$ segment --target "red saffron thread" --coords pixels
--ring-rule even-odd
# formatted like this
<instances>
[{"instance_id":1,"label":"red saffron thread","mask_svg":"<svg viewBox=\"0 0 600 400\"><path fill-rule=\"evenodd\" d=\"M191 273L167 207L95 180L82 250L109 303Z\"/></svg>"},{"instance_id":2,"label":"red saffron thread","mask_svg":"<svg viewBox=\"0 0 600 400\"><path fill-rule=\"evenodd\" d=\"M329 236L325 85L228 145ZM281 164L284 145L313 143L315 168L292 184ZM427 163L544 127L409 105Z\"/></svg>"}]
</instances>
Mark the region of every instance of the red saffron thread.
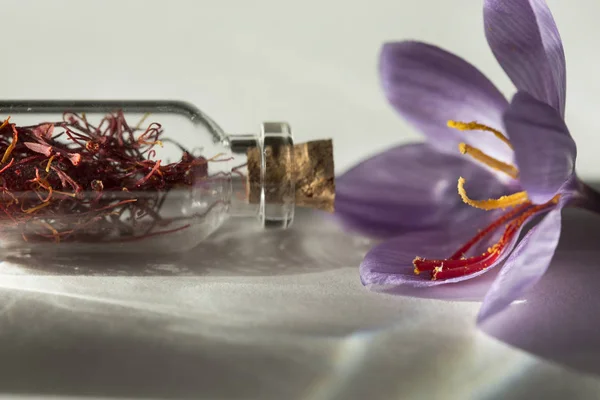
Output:
<instances>
[{"instance_id":1,"label":"red saffron thread","mask_svg":"<svg viewBox=\"0 0 600 400\"><path fill-rule=\"evenodd\" d=\"M184 222L197 217L164 217L161 211L167 194L173 190L191 190L196 182L209 179L207 163L229 161L219 155L209 159L193 155L180 144L165 138L161 124L153 122L142 128L143 120L132 128L121 110L104 116L95 127L84 114L64 113L61 121L45 122L32 126L18 126L7 119L0 123L0 225L0 235L15 235L28 242L129 242L160 235L172 234L189 228L192 224ZM160 159L156 160L156 146L162 146L164 142L174 143L184 153L179 161L166 164Z\"/></svg>"},{"instance_id":2,"label":"red saffron thread","mask_svg":"<svg viewBox=\"0 0 600 400\"><path fill-rule=\"evenodd\" d=\"M469 275L480 271L490 266L497 261L508 243L513 240L520 227L532 216L554 205L559 198L554 198L550 202L540 205L533 206L530 202L517 207L501 216L487 227L479 232L448 259L430 259L426 260L417 256L413 262L415 275L426 271L431 272L431 280L440 280L454 278ZM504 224L506 225L503 235L498 242L489 248L481 255L465 258L464 254L486 236L497 230Z\"/></svg>"}]
</instances>

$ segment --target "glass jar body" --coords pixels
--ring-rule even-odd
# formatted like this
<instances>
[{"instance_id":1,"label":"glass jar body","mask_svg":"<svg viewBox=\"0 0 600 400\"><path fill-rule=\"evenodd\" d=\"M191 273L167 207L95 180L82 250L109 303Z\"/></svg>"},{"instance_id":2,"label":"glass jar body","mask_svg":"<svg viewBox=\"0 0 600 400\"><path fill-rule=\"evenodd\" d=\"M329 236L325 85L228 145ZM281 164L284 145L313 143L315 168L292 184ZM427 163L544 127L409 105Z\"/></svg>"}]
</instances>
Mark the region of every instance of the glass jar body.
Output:
<instances>
[{"instance_id":1,"label":"glass jar body","mask_svg":"<svg viewBox=\"0 0 600 400\"><path fill-rule=\"evenodd\" d=\"M184 251L195 246L219 227L231 213L260 217L261 204L248 205L245 193L247 182L245 148L234 152L231 145L240 141L226 135L216 123L196 108L186 103L165 101L11 101L0 103L0 158L0 250L7 253L65 252L86 253L110 252L143 253L168 253ZM244 135L248 147L260 146L258 135Z\"/></svg>"}]
</instances>

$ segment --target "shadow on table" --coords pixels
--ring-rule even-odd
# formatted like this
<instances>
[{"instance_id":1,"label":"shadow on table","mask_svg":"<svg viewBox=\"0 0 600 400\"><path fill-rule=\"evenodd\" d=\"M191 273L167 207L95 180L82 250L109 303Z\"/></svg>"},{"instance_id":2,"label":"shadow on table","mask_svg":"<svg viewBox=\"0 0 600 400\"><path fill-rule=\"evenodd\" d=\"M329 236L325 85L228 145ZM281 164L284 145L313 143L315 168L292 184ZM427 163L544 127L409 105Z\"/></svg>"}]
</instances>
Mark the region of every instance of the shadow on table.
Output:
<instances>
[{"instance_id":1,"label":"shadow on table","mask_svg":"<svg viewBox=\"0 0 600 400\"><path fill-rule=\"evenodd\" d=\"M600 375L600 284L600 217L581 210L565 210L563 214L563 224L561 238L557 252L546 274L535 287L525 294L522 300L514 303L508 309L485 324L483 330L497 339L536 355L582 371Z\"/></svg>"},{"instance_id":2,"label":"shadow on table","mask_svg":"<svg viewBox=\"0 0 600 400\"><path fill-rule=\"evenodd\" d=\"M80 313L65 314L59 312L41 298L38 303L30 300L18 300L7 312L11 315L4 318L0 338L5 344L0 347L0 390L1 394L19 398L21 394L36 394L35 398L76 398L82 397L168 399L285 399L304 391L324 373L328 365L328 354L292 348L294 352L287 351L276 343L257 343L208 337L192 332L187 334L176 331L177 319L153 318L132 314L126 320L117 307L107 306L105 312L111 316L109 324L105 318L97 321ZM313 363L316 356L321 363Z\"/></svg>"},{"instance_id":3,"label":"shadow on table","mask_svg":"<svg viewBox=\"0 0 600 400\"><path fill-rule=\"evenodd\" d=\"M342 233L336 225L319 214L306 212L298 216L293 230L257 232L249 225L229 225L189 254L152 261L112 257L63 259L29 258L24 271L22 258L12 264L19 276L4 276L0 291L0 342L0 393L15 396L20 394L186 399L291 399L328 386L327 376L336 373L337 358L341 357L331 338L337 332L353 332L365 324L365 318L338 324L336 316L357 312L352 307L327 296L317 297L292 284L283 287L284 294L299 299L297 304L281 303L281 290L261 283L242 284L238 278L233 285L199 285L194 276L256 276L304 274L347 267L357 270L369 242ZM317 330L326 333L328 338L316 341L297 333ZM146 279L137 277L170 276L183 276L176 279ZM339 304L339 311L330 311L329 304ZM391 304L389 313L397 317L397 309ZM321 322L312 312L322 309ZM111 279L96 279L90 275L110 276ZM321 294L324 287L316 286Z\"/></svg>"},{"instance_id":4,"label":"shadow on table","mask_svg":"<svg viewBox=\"0 0 600 400\"><path fill-rule=\"evenodd\" d=\"M9 258L4 260L20 269L25 268L34 274L121 276L259 276L280 275L315 272L350 266L357 267L369 246L368 240L342 233L339 227L320 213L307 210L300 210L293 228L288 230L260 230L255 223L232 221L224 226L210 238L188 252L174 255L156 256L130 256L122 254L44 256L32 255L27 257ZM10 273L10 268L4 268L3 273Z\"/></svg>"}]
</instances>

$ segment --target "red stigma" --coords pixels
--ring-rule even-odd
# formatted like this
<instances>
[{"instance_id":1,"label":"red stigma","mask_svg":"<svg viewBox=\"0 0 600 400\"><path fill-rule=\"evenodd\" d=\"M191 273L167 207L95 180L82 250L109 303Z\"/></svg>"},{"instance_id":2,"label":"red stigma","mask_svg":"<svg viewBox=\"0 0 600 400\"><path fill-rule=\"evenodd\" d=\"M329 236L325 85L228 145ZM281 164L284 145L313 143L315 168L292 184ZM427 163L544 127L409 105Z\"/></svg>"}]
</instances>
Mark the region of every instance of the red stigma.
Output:
<instances>
[{"instance_id":1,"label":"red stigma","mask_svg":"<svg viewBox=\"0 0 600 400\"><path fill-rule=\"evenodd\" d=\"M446 259L424 259L420 257L416 257L413 262L416 274L427 271L431 273L431 280L442 280L469 275L484 270L496 262L507 245L513 240L519 229L531 216L556 204L558 195L549 202L541 205L534 205L530 202L518 206L502 215L474 236L452 255ZM480 255L465 258L465 253L487 236L501 228L504 225L504 233L498 242L493 245Z\"/></svg>"}]
</instances>

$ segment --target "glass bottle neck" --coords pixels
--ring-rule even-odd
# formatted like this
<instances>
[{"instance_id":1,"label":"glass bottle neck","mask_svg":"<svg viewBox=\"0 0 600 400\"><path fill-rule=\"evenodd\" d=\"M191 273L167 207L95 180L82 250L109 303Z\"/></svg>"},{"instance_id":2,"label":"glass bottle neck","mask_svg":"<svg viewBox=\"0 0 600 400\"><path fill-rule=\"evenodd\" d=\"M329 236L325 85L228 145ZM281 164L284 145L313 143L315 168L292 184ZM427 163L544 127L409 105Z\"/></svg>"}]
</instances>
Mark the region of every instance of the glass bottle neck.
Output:
<instances>
[{"instance_id":1,"label":"glass bottle neck","mask_svg":"<svg viewBox=\"0 0 600 400\"><path fill-rule=\"evenodd\" d=\"M286 228L290 226L294 217L295 202L294 177L294 154L292 133L288 123L276 123L263 123L259 134L243 134L226 136L224 143L231 153L234 160L231 170L231 188L229 208L229 215L233 217L256 217L261 225L268 228Z\"/></svg>"}]
</instances>

